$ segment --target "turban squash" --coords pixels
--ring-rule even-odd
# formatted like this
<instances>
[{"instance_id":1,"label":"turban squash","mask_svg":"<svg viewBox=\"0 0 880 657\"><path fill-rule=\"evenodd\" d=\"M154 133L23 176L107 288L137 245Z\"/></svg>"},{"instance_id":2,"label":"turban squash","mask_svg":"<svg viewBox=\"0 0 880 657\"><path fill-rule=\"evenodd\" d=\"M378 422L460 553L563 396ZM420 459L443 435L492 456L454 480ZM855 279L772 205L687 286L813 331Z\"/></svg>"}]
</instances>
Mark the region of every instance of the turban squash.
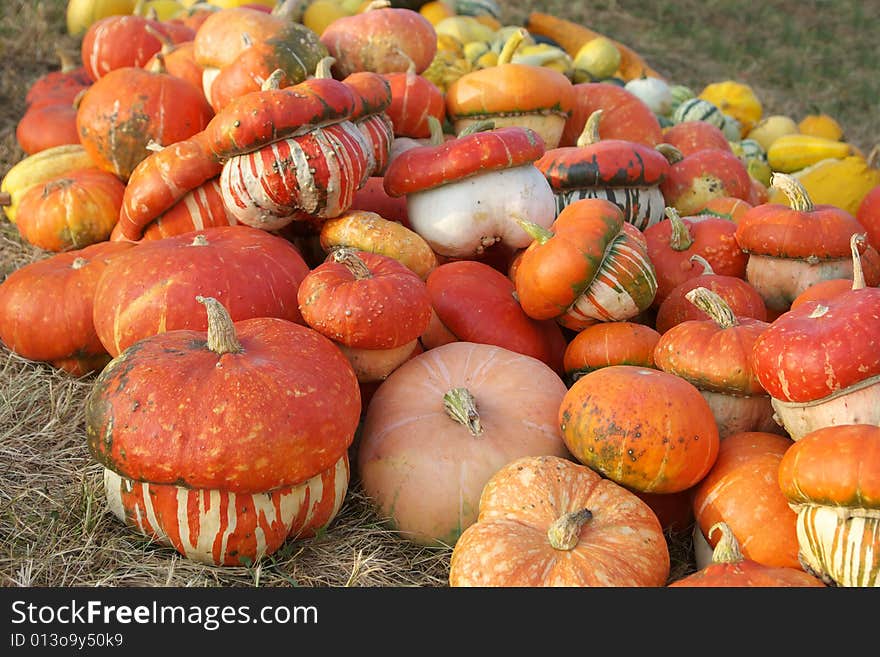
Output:
<instances>
[{"instance_id":1,"label":"turban squash","mask_svg":"<svg viewBox=\"0 0 880 657\"><path fill-rule=\"evenodd\" d=\"M256 318L234 323L217 299L197 297L207 308L208 331L175 330L147 338L127 349L101 372L85 404L89 452L105 469L106 495L109 507L129 525L194 560L217 565L249 564L275 551L290 535L313 532L330 521L341 506L348 484L347 449L353 440L360 413L359 387L350 364L331 342L311 329L279 318Z\"/></svg>"}]
</instances>

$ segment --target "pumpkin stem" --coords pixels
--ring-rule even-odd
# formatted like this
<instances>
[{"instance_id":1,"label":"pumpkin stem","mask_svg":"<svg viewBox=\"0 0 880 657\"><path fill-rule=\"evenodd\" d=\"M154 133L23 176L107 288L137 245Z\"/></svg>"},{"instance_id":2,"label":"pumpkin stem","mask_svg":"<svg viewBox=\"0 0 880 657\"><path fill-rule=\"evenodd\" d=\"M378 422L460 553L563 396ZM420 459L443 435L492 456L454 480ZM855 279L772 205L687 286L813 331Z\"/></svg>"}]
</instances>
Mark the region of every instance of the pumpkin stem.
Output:
<instances>
[{"instance_id":1,"label":"pumpkin stem","mask_svg":"<svg viewBox=\"0 0 880 657\"><path fill-rule=\"evenodd\" d=\"M577 140L576 144L579 148L595 144L600 141L599 128L600 121L603 114L603 110L599 109L590 114L586 122L583 130Z\"/></svg>"},{"instance_id":2,"label":"pumpkin stem","mask_svg":"<svg viewBox=\"0 0 880 657\"><path fill-rule=\"evenodd\" d=\"M528 34L524 28L520 27L511 34L506 41L498 57L496 65L500 65L510 63L514 54Z\"/></svg>"},{"instance_id":3,"label":"pumpkin stem","mask_svg":"<svg viewBox=\"0 0 880 657\"><path fill-rule=\"evenodd\" d=\"M55 48L55 54L59 59L61 68L60 69L62 73L66 73L75 69L78 64L71 53L60 48Z\"/></svg>"},{"instance_id":4,"label":"pumpkin stem","mask_svg":"<svg viewBox=\"0 0 880 657\"><path fill-rule=\"evenodd\" d=\"M733 564L742 562L744 558L737 540L730 527L725 522L716 522L710 529L708 535L710 539L717 529L722 535L715 547L712 556L712 562L717 564L726 563Z\"/></svg>"},{"instance_id":5,"label":"pumpkin stem","mask_svg":"<svg viewBox=\"0 0 880 657\"><path fill-rule=\"evenodd\" d=\"M782 173L774 172L771 176L771 187L783 192L789 200L789 203L792 209L802 212L809 212L814 209L814 205L806 189L798 179L791 175Z\"/></svg>"},{"instance_id":6,"label":"pumpkin stem","mask_svg":"<svg viewBox=\"0 0 880 657\"><path fill-rule=\"evenodd\" d=\"M231 353L242 353L244 350L237 338L232 320L228 312L220 302L212 297L205 297L198 295L195 300L205 305L208 319L207 342L208 349L220 355Z\"/></svg>"},{"instance_id":7,"label":"pumpkin stem","mask_svg":"<svg viewBox=\"0 0 880 657\"><path fill-rule=\"evenodd\" d=\"M880 168L880 143L877 143L872 149L869 153L866 159L867 164L869 168L873 169Z\"/></svg>"},{"instance_id":8,"label":"pumpkin stem","mask_svg":"<svg viewBox=\"0 0 880 657\"><path fill-rule=\"evenodd\" d=\"M468 125L459 132L457 136L460 137L464 137L479 132L495 130L495 124L494 120L479 120Z\"/></svg>"},{"instance_id":9,"label":"pumpkin stem","mask_svg":"<svg viewBox=\"0 0 880 657\"><path fill-rule=\"evenodd\" d=\"M161 51L164 55L170 53L174 48L174 41L166 34L158 30L152 25L148 23L144 26L145 31L158 40L159 40L162 45Z\"/></svg>"},{"instance_id":10,"label":"pumpkin stem","mask_svg":"<svg viewBox=\"0 0 880 657\"><path fill-rule=\"evenodd\" d=\"M72 269L76 270L80 269L85 266L88 262L85 258L81 257L77 257L73 262L71 266Z\"/></svg>"},{"instance_id":11,"label":"pumpkin stem","mask_svg":"<svg viewBox=\"0 0 880 657\"><path fill-rule=\"evenodd\" d=\"M462 387L451 389L445 393L443 400L446 413L452 418L467 428L473 436L479 436L483 430L480 421L475 399L468 389Z\"/></svg>"},{"instance_id":12,"label":"pumpkin stem","mask_svg":"<svg viewBox=\"0 0 880 657\"><path fill-rule=\"evenodd\" d=\"M684 156L679 149L671 144L665 143L660 143L655 146L655 149L659 152L666 158L670 165L673 165L683 160Z\"/></svg>"},{"instance_id":13,"label":"pumpkin stem","mask_svg":"<svg viewBox=\"0 0 880 657\"><path fill-rule=\"evenodd\" d=\"M372 278L372 274L365 262L357 254L355 249L348 247L336 247L331 250L330 259L334 262L344 265L357 281Z\"/></svg>"},{"instance_id":14,"label":"pumpkin stem","mask_svg":"<svg viewBox=\"0 0 880 657\"><path fill-rule=\"evenodd\" d=\"M281 81L285 79L286 75L283 69L279 68L273 71L266 80L262 83L261 88L262 91L273 90L281 89Z\"/></svg>"},{"instance_id":15,"label":"pumpkin stem","mask_svg":"<svg viewBox=\"0 0 880 657\"><path fill-rule=\"evenodd\" d=\"M241 37L242 43L245 48L249 48L253 45L253 41L250 36L248 32L242 32Z\"/></svg>"},{"instance_id":16,"label":"pumpkin stem","mask_svg":"<svg viewBox=\"0 0 880 657\"><path fill-rule=\"evenodd\" d=\"M576 512L566 513L553 522L549 528L547 533L549 542L554 549L568 551L573 549L577 545L583 525L587 522L592 519L593 515L589 509L583 509Z\"/></svg>"},{"instance_id":17,"label":"pumpkin stem","mask_svg":"<svg viewBox=\"0 0 880 657\"><path fill-rule=\"evenodd\" d=\"M390 7L391 4L389 0L372 0L363 11L365 12Z\"/></svg>"},{"instance_id":18,"label":"pumpkin stem","mask_svg":"<svg viewBox=\"0 0 880 657\"><path fill-rule=\"evenodd\" d=\"M85 95L89 89L89 87L85 87L78 92L75 96L73 100L73 108L78 109Z\"/></svg>"},{"instance_id":19,"label":"pumpkin stem","mask_svg":"<svg viewBox=\"0 0 880 657\"><path fill-rule=\"evenodd\" d=\"M336 60L333 56L326 56L319 60L316 66L314 77L322 79L328 79L332 78L332 74L331 69Z\"/></svg>"},{"instance_id":20,"label":"pumpkin stem","mask_svg":"<svg viewBox=\"0 0 880 657\"><path fill-rule=\"evenodd\" d=\"M427 120L430 132L430 141L431 145L438 146L443 145L445 138L441 123L434 115L428 115Z\"/></svg>"},{"instance_id":21,"label":"pumpkin stem","mask_svg":"<svg viewBox=\"0 0 880 657\"><path fill-rule=\"evenodd\" d=\"M678 211L672 206L665 207L665 213L671 224L671 232L669 246L676 251L684 251L691 247L694 241L686 224L681 217Z\"/></svg>"},{"instance_id":22,"label":"pumpkin stem","mask_svg":"<svg viewBox=\"0 0 880 657\"><path fill-rule=\"evenodd\" d=\"M306 0L284 0L271 9L271 14L288 20L292 22L300 22L306 6Z\"/></svg>"},{"instance_id":23,"label":"pumpkin stem","mask_svg":"<svg viewBox=\"0 0 880 657\"><path fill-rule=\"evenodd\" d=\"M145 149L152 152L158 152L163 150L165 148L161 144L153 139L150 139L146 145Z\"/></svg>"},{"instance_id":24,"label":"pumpkin stem","mask_svg":"<svg viewBox=\"0 0 880 657\"><path fill-rule=\"evenodd\" d=\"M540 225L525 219L520 218L516 218L515 221L530 237L541 245L547 243L555 234L550 230Z\"/></svg>"},{"instance_id":25,"label":"pumpkin stem","mask_svg":"<svg viewBox=\"0 0 880 657\"><path fill-rule=\"evenodd\" d=\"M704 258L698 254L694 254L688 259L692 262L702 265L704 269L701 275L711 275L715 273L710 263Z\"/></svg>"},{"instance_id":26,"label":"pumpkin stem","mask_svg":"<svg viewBox=\"0 0 880 657\"><path fill-rule=\"evenodd\" d=\"M852 290L863 289L867 287L858 247L860 243L865 245L867 233L861 234L854 234L851 238L850 242L853 262L853 283Z\"/></svg>"},{"instance_id":27,"label":"pumpkin stem","mask_svg":"<svg viewBox=\"0 0 880 657\"><path fill-rule=\"evenodd\" d=\"M12 202L11 194L6 192L2 192L4 193L0 193L0 207L10 206Z\"/></svg>"},{"instance_id":28,"label":"pumpkin stem","mask_svg":"<svg viewBox=\"0 0 880 657\"><path fill-rule=\"evenodd\" d=\"M687 292L685 296L691 303L704 312L722 329L727 329L737 326L739 323L737 318L733 311L724 299L714 291L704 287L697 287Z\"/></svg>"},{"instance_id":29,"label":"pumpkin stem","mask_svg":"<svg viewBox=\"0 0 880 657\"><path fill-rule=\"evenodd\" d=\"M209 243L205 235L200 233L195 236L190 246L208 246Z\"/></svg>"}]
</instances>

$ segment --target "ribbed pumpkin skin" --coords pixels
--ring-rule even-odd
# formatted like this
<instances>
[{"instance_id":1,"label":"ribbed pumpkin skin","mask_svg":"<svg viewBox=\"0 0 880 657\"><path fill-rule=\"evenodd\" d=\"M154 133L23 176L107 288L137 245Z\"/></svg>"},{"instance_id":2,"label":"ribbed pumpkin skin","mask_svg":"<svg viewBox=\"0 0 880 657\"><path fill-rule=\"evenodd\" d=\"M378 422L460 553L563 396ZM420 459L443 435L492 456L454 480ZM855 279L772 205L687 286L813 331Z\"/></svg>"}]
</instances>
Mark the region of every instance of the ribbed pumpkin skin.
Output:
<instances>
[{"instance_id":1,"label":"ribbed pumpkin skin","mask_svg":"<svg viewBox=\"0 0 880 657\"><path fill-rule=\"evenodd\" d=\"M16 225L22 237L30 243L46 250L56 252L82 248L108 239L117 221L125 186L115 175L97 168L90 168L72 171L32 188L22 197L18 211Z\"/></svg>"},{"instance_id":2,"label":"ribbed pumpkin skin","mask_svg":"<svg viewBox=\"0 0 880 657\"><path fill-rule=\"evenodd\" d=\"M584 328L567 345L564 356L564 368L567 376L577 378L593 370L612 365L630 365L654 368L654 351L657 343L661 336L657 331L648 326L631 322L603 322Z\"/></svg>"},{"instance_id":3,"label":"ribbed pumpkin skin","mask_svg":"<svg viewBox=\"0 0 880 657\"><path fill-rule=\"evenodd\" d=\"M298 290L299 310L307 324L329 338L350 347L362 349L391 349L416 340L427 327L431 314L430 298L424 282L403 264L387 256L355 250L355 255L368 270L368 275L362 278L354 273L344 264L330 258L313 269L305 276Z\"/></svg>"},{"instance_id":4,"label":"ribbed pumpkin skin","mask_svg":"<svg viewBox=\"0 0 880 657\"><path fill-rule=\"evenodd\" d=\"M765 566L802 569L798 559L798 545L795 525L796 517L779 487L777 476L780 463L785 454L795 443L787 437L761 432L743 432L726 437L721 443L717 460L708 474L695 488L693 500L694 515L704 536L708 536L710 528L717 522L725 522L737 538L744 557ZM717 544L719 536L714 533L708 540L713 547Z\"/></svg>"},{"instance_id":5,"label":"ribbed pumpkin skin","mask_svg":"<svg viewBox=\"0 0 880 657\"><path fill-rule=\"evenodd\" d=\"M719 435L714 416L706 401L692 384L677 376L653 369L616 364L584 375L567 391L559 409L558 420L566 446L579 461L627 488L644 492L674 493L695 485L708 473L718 455Z\"/></svg>"},{"instance_id":6,"label":"ribbed pumpkin skin","mask_svg":"<svg viewBox=\"0 0 880 657\"><path fill-rule=\"evenodd\" d=\"M391 87L392 100L387 112L393 126L394 135L399 137L426 138L430 136L428 117L433 116L442 123L446 114L446 107L444 95L432 81L412 72L397 72L383 75Z\"/></svg>"},{"instance_id":7,"label":"ribbed pumpkin skin","mask_svg":"<svg viewBox=\"0 0 880 657\"><path fill-rule=\"evenodd\" d=\"M373 500L381 517L388 518L405 539L422 544L454 544L463 530L477 519L479 496L486 482L499 468L518 457L530 455L568 456L554 418L566 386L548 366L533 358L495 346L456 341L429 350L405 362L384 381L372 397L363 422L358 454L358 468L364 491ZM474 396L483 432L476 436L446 413L442 398L450 389L465 386Z\"/></svg>"},{"instance_id":8,"label":"ribbed pumpkin skin","mask_svg":"<svg viewBox=\"0 0 880 657\"><path fill-rule=\"evenodd\" d=\"M528 316L514 298L515 289L512 281L486 263L466 260L442 264L429 275L426 282L432 306L443 326L459 340L499 346L540 360L561 374L561 361L565 346L565 339L557 323L549 320L536 320Z\"/></svg>"},{"instance_id":9,"label":"ribbed pumpkin skin","mask_svg":"<svg viewBox=\"0 0 880 657\"><path fill-rule=\"evenodd\" d=\"M296 298L299 285L308 272L308 267L295 247L283 238L245 226L216 227L140 244L125 257L117 258L99 282L95 293L94 318L96 331L110 354L115 356L141 338L175 329L206 330L207 320L203 307L194 299L198 295L215 297L225 306L234 321L252 317L278 317L302 324ZM208 244L199 245L203 238Z\"/></svg>"},{"instance_id":10,"label":"ribbed pumpkin skin","mask_svg":"<svg viewBox=\"0 0 880 657\"><path fill-rule=\"evenodd\" d=\"M261 42L277 34L282 28L286 21L278 16L249 7L229 7L208 16L196 31L194 39L194 55L197 63L204 67L221 68L232 63L248 46L247 42L242 38L241 34L248 34L252 44Z\"/></svg>"},{"instance_id":11,"label":"ribbed pumpkin skin","mask_svg":"<svg viewBox=\"0 0 880 657\"><path fill-rule=\"evenodd\" d=\"M854 424L820 428L805 435L787 451L779 466L777 483L788 501L797 512L797 526L801 557L806 567L825 579L841 586L880 586L880 523L877 512L880 507L880 428L874 425Z\"/></svg>"},{"instance_id":12,"label":"ribbed pumpkin skin","mask_svg":"<svg viewBox=\"0 0 880 657\"><path fill-rule=\"evenodd\" d=\"M796 568L782 567L768 567L747 558L735 564L723 563L712 564L670 584L669 587L710 587L714 588L725 587L822 587L826 586L817 578Z\"/></svg>"},{"instance_id":13,"label":"ribbed pumpkin skin","mask_svg":"<svg viewBox=\"0 0 880 657\"><path fill-rule=\"evenodd\" d=\"M557 457L543 456L517 459L501 468L488 482L481 497L478 521L466 529L453 549L450 565L449 584L454 587L471 586L536 587L540 586L645 587L664 586L669 574L670 560L663 533L656 515L637 496L585 467ZM556 550L548 540L548 528L560 515L590 509L592 516L581 529L576 545L570 550Z\"/></svg>"},{"instance_id":14,"label":"ribbed pumpkin skin","mask_svg":"<svg viewBox=\"0 0 880 657\"><path fill-rule=\"evenodd\" d=\"M559 146L574 146L583 130L588 118L595 110L600 109L604 111L599 131L601 139L622 139L641 143L651 147L655 146L663 141L663 134L657 118L648 106L634 94L615 84L597 82L573 84L575 100L571 115L566 122Z\"/></svg>"},{"instance_id":15,"label":"ribbed pumpkin skin","mask_svg":"<svg viewBox=\"0 0 880 657\"><path fill-rule=\"evenodd\" d=\"M298 484L332 467L351 444L360 414L359 387L350 363L330 341L311 329L277 318L259 317L235 323L235 331L243 352L218 354L207 347L205 331L174 330L142 340L112 360L100 374L86 402L87 444L96 461L122 476L139 481L241 493L259 493Z\"/></svg>"},{"instance_id":16,"label":"ribbed pumpkin skin","mask_svg":"<svg viewBox=\"0 0 880 657\"><path fill-rule=\"evenodd\" d=\"M204 129L214 114L201 92L186 81L166 73L153 73L137 67L124 67L110 72L90 87L82 98L77 115L77 126L81 142L98 167L115 174L126 182L137 165L151 153L146 147L150 141L166 146L190 137Z\"/></svg>"},{"instance_id":17,"label":"ribbed pumpkin skin","mask_svg":"<svg viewBox=\"0 0 880 657\"><path fill-rule=\"evenodd\" d=\"M701 275L704 270L704 266L689 259L696 254L708 261L716 274L740 278L745 278L748 256L740 247L735 237L737 226L732 222L723 218L697 216L680 218L694 242L682 250L677 250L672 246L673 229L671 220L665 220L648 228L644 232L650 258L657 276L657 291L652 305L657 308L674 288L686 280Z\"/></svg>"},{"instance_id":18,"label":"ribbed pumpkin skin","mask_svg":"<svg viewBox=\"0 0 880 657\"><path fill-rule=\"evenodd\" d=\"M198 230L219 226L236 225L236 220L228 211L223 202L219 184L219 178L212 178L189 192L171 207L145 226L141 240L147 241L160 239Z\"/></svg>"},{"instance_id":19,"label":"ribbed pumpkin skin","mask_svg":"<svg viewBox=\"0 0 880 657\"><path fill-rule=\"evenodd\" d=\"M772 397L788 402L807 402L821 399L852 385L880 374L880 288L865 288L846 292L832 298L804 303L775 320L756 342L753 353L754 369L762 386Z\"/></svg>"},{"instance_id":20,"label":"ribbed pumpkin skin","mask_svg":"<svg viewBox=\"0 0 880 657\"><path fill-rule=\"evenodd\" d=\"M189 489L177 486L138 482L123 478L106 468L104 473L105 491L109 508L121 520L141 533L163 544L172 546L182 555L193 560L216 565L251 565L262 555L272 555L287 539L307 538L331 522L341 507L348 489L349 477L349 463L347 452L336 464L301 484L265 492L238 494L215 489Z\"/></svg>"},{"instance_id":21,"label":"ribbed pumpkin skin","mask_svg":"<svg viewBox=\"0 0 880 657\"><path fill-rule=\"evenodd\" d=\"M689 301L685 295L690 291L698 287L704 287L721 296L737 317L749 317L763 322L768 320L767 310L763 300L758 291L741 278L710 273L687 279L671 289L658 307L655 322L655 329L662 334L683 321L709 319L708 315Z\"/></svg>"},{"instance_id":22,"label":"ribbed pumpkin skin","mask_svg":"<svg viewBox=\"0 0 880 657\"><path fill-rule=\"evenodd\" d=\"M63 369L74 373L82 369L89 372L93 363L100 363L98 369L104 365L109 357L95 330L92 319L93 296L99 279L110 260L131 247L131 244L103 242L75 251L62 253L25 265L14 271L0 285L0 338L10 350L26 358L41 361L65 361Z\"/></svg>"},{"instance_id":23,"label":"ribbed pumpkin skin","mask_svg":"<svg viewBox=\"0 0 880 657\"><path fill-rule=\"evenodd\" d=\"M276 230L296 220L311 221L320 226L324 219L338 216L350 208L355 192L369 177L374 164L372 146L357 127L348 120L322 128L315 129L299 137L277 141L250 153L233 157L224 164L221 176L221 188L228 211L241 223L266 230Z\"/></svg>"}]
</instances>

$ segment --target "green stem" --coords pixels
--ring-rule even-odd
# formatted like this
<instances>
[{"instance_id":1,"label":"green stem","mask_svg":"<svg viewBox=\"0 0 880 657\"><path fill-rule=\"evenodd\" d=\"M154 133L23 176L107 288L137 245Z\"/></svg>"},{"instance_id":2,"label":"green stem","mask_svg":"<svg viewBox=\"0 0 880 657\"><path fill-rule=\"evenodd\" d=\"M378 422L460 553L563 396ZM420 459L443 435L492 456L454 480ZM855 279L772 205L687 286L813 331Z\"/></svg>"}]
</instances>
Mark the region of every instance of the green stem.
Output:
<instances>
[{"instance_id":1,"label":"green stem","mask_svg":"<svg viewBox=\"0 0 880 657\"><path fill-rule=\"evenodd\" d=\"M427 120L430 132L430 143L434 146L439 146L444 143L445 139L441 123L434 115L428 115Z\"/></svg>"},{"instance_id":2,"label":"green stem","mask_svg":"<svg viewBox=\"0 0 880 657\"><path fill-rule=\"evenodd\" d=\"M684 156L678 148L670 144L662 143L655 146L655 149L659 152L666 158L670 165L673 165L683 160Z\"/></svg>"},{"instance_id":3,"label":"green stem","mask_svg":"<svg viewBox=\"0 0 880 657\"><path fill-rule=\"evenodd\" d=\"M704 258L697 254L693 254L695 255L690 256L689 261L699 264L703 266L703 270L702 275L711 275L715 273L710 263Z\"/></svg>"},{"instance_id":4,"label":"green stem","mask_svg":"<svg viewBox=\"0 0 880 657\"><path fill-rule=\"evenodd\" d=\"M479 132L489 131L495 129L495 122L492 120L481 120L470 124L463 129L457 136L462 137Z\"/></svg>"},{"instance_id":5,"label":"green stem","mask_svg":"<svg viewBox=\"0 0 880 657\"><path fill-rule=\"evenodd\" d=\"M531 238L542 245L547 243L555 234L548 229L540 225L525 219L518 218L514 220Z\"/></svg>"},{"instance_id":6,"label":"green stem","mask_svg":"<svg viewBox=\"0 0 880 657\"><path fill-rule=\"evenodd\" d=\"M665 210L666 215L671 223L671 232L669 246L676 251L684 251L691 247L694 241L685 222L682 219L678 211L673 207L667 206Z\"/></svg>"},{"instance_id":7,"label":"green stem","mask_svg":"<svg viewBox=\"0 0 880 657\"><path fill-rule=\"evenodd\" d=\"M476 406L476 401L470 391L463 387L451 389L445 393L443 398L445 411L452 418L467 428L473 437L481 434L483 430L480 422L480 418Z\"/></svg>"}]
</instances>

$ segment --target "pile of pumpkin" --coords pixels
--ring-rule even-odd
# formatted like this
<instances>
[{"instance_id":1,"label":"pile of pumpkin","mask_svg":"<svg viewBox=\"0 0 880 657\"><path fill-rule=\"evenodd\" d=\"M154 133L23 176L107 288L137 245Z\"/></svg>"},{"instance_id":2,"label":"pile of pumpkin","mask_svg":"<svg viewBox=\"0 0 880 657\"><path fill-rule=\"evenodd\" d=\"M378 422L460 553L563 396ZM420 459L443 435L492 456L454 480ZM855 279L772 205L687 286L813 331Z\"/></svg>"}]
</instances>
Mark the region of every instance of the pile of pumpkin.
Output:
<instances>
[{"instance_id":1,"label":"pile of pumpkin","mask_svg":"<svg viewBox=\"0 0 880 657\"><path fill-rule=\"evenodd\" d=\"M669 83L626 46L566 20L534 12L525 27L503 26L493 0L365 5L284 2L277 7L194 5L160 18L158 0L146 11L95 17L83 30L81 62L35 80L17 133L26 156L3 177L4 209L24 240L50 253L10 274L0 287L0 337L9 350L76 375L98 373L86 404L88 447L105 469L106 502L122 522L191 558L218 565L248 563L333 524L354 474L378 511L408 541L452 546L450 585L663 586L671 577L665 532L694 528L698 571L672 585L874 586L880 579L880 174L828 116L766 117L750 88L733 80L710 84L699 94Z\"/></svg>"}]
</instances>

